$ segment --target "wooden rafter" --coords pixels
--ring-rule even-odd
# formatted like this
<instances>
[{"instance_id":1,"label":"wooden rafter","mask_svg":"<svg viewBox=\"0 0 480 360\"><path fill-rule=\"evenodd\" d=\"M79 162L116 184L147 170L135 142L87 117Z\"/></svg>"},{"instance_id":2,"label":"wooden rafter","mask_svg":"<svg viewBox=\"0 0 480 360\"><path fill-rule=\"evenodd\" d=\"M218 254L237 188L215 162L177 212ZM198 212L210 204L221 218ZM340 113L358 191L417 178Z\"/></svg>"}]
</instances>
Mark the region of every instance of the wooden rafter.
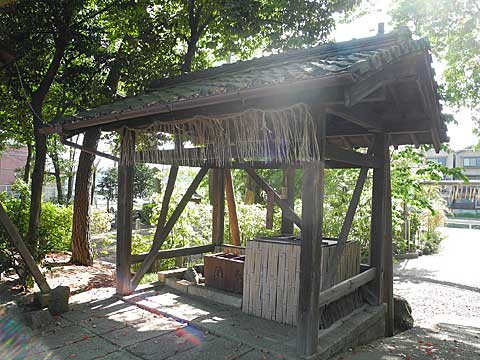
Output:
<instances>
[{"instance_id":1,"label":"wooden rafter","mask_svg":"<svg viewBox=\"0 0 480 360\"><path fill-rule=\"evenodd\" d=\"M358 111L356 112L352 109L345 106L337 106L333 107L327 107L325 112L336 116L354 124L362 127L368 130L379 131L383 128L379 120L379 117L372 113L364 111Z\"/></svg>"}]
</instances>

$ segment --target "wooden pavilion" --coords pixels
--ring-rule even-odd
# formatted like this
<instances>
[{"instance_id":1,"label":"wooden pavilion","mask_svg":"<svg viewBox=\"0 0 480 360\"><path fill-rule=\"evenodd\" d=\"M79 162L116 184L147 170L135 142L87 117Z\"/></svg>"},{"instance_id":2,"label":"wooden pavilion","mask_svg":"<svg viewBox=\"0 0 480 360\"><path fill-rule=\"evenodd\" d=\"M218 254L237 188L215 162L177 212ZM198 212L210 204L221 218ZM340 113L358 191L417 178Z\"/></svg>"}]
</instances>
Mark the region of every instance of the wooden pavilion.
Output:
<instances>
[{"instance_id":1,"label":"wooden pavilion","mask_svg":"<svg viewBox=\"0 0 480 360\"><path fill-rule=\"evenodd\" d=\"M58 132L65 139L94 127L107 131L119 131L121 138L119 170L117 253L117 293L130 295L155 260L208 252L223 244L225 195L224 190L225 172L233 168L244 169L272 198L283 214L282 232L293 233L294 224L301 229L299 291L297 311L297 352L302 355L316 354L321 308L326 299L336 299L360 287L365 288L372 304L387 304L387 335L393 332L392 236L389 146L431 144L438 150L441 143L447 141L446 128L441 112L428 41L424 39L413 40L409 29L402 28L391 33L258 58L152 82L150 89L143 94L123 99L65 118L46 128L45 132ZM333 255L333 264L337 262L345 244L369 169L373 169L373 184L370 253L370 262L361 274L331 288L331 274L321 272L324 168L360 168L358 179ZM132 195L134 164L140 162L172 165L160 215L150 253L132 256ZM211 245L161 251L162 245L197 187L208 171L212 172L213 217ZM167 219L168 208L179 166L199 167L199 171L171 216ZM255 170L262 168L283 168L287 194L278 194ZM302 213L299 217L293 209L293 187L296 168L302 168ZM174 141L176 147L168 149L162 146L166 138ZM131 269L133 262L142 263L134 274ZM92 148L82 150L105 156Z\"/></svg>"}]
</instances>

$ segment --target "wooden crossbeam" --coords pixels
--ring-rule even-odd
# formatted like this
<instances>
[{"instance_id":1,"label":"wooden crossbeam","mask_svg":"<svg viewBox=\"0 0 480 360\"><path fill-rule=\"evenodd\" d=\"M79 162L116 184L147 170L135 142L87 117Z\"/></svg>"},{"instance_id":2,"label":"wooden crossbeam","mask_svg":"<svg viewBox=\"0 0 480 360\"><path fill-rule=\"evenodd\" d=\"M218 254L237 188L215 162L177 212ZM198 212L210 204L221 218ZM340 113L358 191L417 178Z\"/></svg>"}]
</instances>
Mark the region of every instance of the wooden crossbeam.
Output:
<instances>
[{"instance_id":1,"label":"wooden crossbeam","mask_svg":"<svg viewBox=\"0 0 480 360\"><path fill-rule=\"evenodd\" d=\"M14 224L10 219L8 215L4 209L2 204L0 204L0 222L5 229L13 246L17 249L26 265L28 269L34 278L38 286L42 293L49 293L51 290L46 280L32 256L30 252L24 242L17 228Z\"/></svg>"},{"instance_id":2,"label":"wooden crossbeam","mask_svg":"<svg viewBox=\"0 0 480 360\"><path fill-rule=\"evenodd\" d=\"M279 206L284 214L290 219L301 229L302 227L302 221L300 218L288 204L286 200L281 198L279 194L263 179L260 177L254 169L247 165L244 168L245 170L252 178L264 191L273 195L274 202Z\"/></svg>"},{"instance_id":3,"label":"wooden crossbeam","mask_svg":"<svg viewBox=\"0 0 480 360\"><path fill-rule=\"evenodd\" d=\"M327 161L327 166L329 160L333 163L342 163L355 166L363 166L376 168L381 166L380 162L372 156L367 154L362 153L348 149L342 148L332 144L326 144L326 149L325 158ZM166 160L161 164L168 165L175 165L194 166L198 167L207 166L214 168L217 167L215 161L202 158L201 156L202 152L197 148L187 148L183 150L185 156L188 160L181 160L177 161L173 160ZM231 164L227 164L224 168L236 168L240 169L253 168L284 168L290 166L297 166L301 165L301 161L294 165L279 162L274 160L271 161L259 162L260 161L244 163L243 159L233 158ZM161 150L165 153L173 152L173 150ZM232 146L232 152L235 156L235 148ZM141 154L137 158L142 158Z\"/></svg>"},{"instance_id":4,"label":"wooden crossbeam","mask_svg":"<svg viewBox=\"0 0 480 360\"><path fill-rule=\"evenodd\" d=\"M319 307L327 305L353 292L357 289L373 280L375 277L376 270L373 268L371 268L351 278L345 280L321 292L319 296Z\"/></svg>"},{"instance_id":5,"label":"wooden crossbeam","mask_svg":"<svg viewBox=\"0 0 480 360\"><path fill-rule=\"evenodd\" d=\"M208 245L204 245L189 247L185 247L172 249L162 250L158 251L155 257L155 260L160 260L193 255L201 254L215 251L215 244L209 244ZM143 254L136 254L132 255L131 263L139 263L144 261L148 255L148 252Z\"/></svg>"},{"instance_id":6,"label":"wooden crossbeam","mask_svg":"<svg viewBox=\"0 0 480 360\"><path fill-rule=\"evenodd\" d=\"M378 131L382 129L378 116L372 113L366 112L364 110L356 112L352 109L345 106L337 106L333 107L327 107L325 111L329 114L331 114L341 118L356 125L358 125L368 130Z\"/></svg>"},{"instance_id":7,"label":"wooden crossbeam","mask_svg":"<svg viewBox=\"0 0 480 360\"><path fill-rule=\"evenodd\" d=\"M166 223L158 237L156 242L152 243L152 248L135 274L132 279L132 288L135 289L138 285L143 277L155 260L158 252L175 224L182 213L185 207L198 187L198 186L208 171L208 167L202 167L187 190L169 219Z\"/></svg>"},{"instance_id":8,"label":"wooden crossbeam","mask_svg":"<svg viewBox=\"0 0 480 360\"><path fill-rule=\"evenodd\" d=\"M375 157L370 154L366 154L351 150L347 149L341 148L332 144L327 144L326 149L326 159L342 162L353 165L370 168L378 168L382 165L381 160Z\"/></svg>"}]
</instances>

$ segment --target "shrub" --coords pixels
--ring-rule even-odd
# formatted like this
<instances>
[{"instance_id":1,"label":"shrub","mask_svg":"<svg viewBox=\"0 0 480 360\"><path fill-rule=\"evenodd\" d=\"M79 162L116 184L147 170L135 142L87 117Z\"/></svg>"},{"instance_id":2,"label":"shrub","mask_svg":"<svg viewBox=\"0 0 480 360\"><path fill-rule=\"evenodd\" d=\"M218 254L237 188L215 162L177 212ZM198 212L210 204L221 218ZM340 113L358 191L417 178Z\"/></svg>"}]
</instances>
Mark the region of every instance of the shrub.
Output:
<instances>
[{"instance_id":1,"label":"shrub","mask_svg":"<svg viewBox=\"0 0 480 360\"><path fill-rule=\"evenodd\" d=\"M91 220L90 231L94 234L104 233L110 231L112 222L114 215L105 211L97 209L93 209L91 215Z\"/></svg>"},{"instance_id":2,"label":"shrub","mask_svg":"<svg viewBox=\"0 0 480 360\"><path fill-rule=\"evenodd\" d=\"M144 203L141 210L139 214L141 222L148 225L152 225L152 216L154 212L156 205L155 203Z\"/></svg>"},{"instance_id":3,"label":"shrub","mask_svg":"<svg viewBox=\"0 0 480 360\"><path fill-rule=\"evenodd\" d=\"M38 252L42 258L48 251L62 251L69 250L71 238L72 220L72 214L73 210L71 205L66 206L49 202L44 202L42 206L39 234L39 245ZM29 208L29 197L22 196L18 197L2 194L0 200L10 218L18 229L21 236L25 238L28 230ZM0 242L6 244L10 243L6 233L0 227Z\"/></svg>"},{"instance_id":4,"label":"shrub","mask_svg":"<svg viewBox=\"0 0 480 360\"><path fill-rule=\"evenodd\" d=\"M71 205L66 206L52 203L50 202L46 202L42 204L42 209L39 236L40 234L40 250L42 255L51 251L65 251L70 249L71 240L72 222L73 209Z\"/></svg>"}]
</instances>

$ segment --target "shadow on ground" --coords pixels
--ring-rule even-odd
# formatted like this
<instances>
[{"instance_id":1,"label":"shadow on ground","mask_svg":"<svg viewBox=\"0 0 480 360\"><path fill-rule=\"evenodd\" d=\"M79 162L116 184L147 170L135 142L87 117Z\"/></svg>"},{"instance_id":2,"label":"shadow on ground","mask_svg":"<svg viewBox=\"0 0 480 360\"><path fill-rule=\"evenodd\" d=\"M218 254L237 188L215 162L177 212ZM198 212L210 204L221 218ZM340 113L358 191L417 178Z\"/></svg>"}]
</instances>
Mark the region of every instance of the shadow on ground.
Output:
<instances>
[{"instance_id":1,"label":"shadow on ground","mask_svg":"<svg viewBox=\"0 0 480 360\"><path fill-rule=\"evenodd\" d=\"M292 340L292 327L279 325L284 329L272 334L272 329L262 321L235 319L240 314L220 305L207 304L161 289L136 294L125 301L114 296L103 300L95 300L71 306L72 310L56 318L54 323L46 327L34 331L27 327L21 312L14 306L3 306L0 315L0 359L5 360L49 360L80 359L126 360L199 359L279 359L286 358L281 352L289 336ZM258 342L259 347L255 348L238 340L247 337ZM262 344L276 348L275 354L270 354L261 348ZM151 306L149 311L145 310L147 305Z\"/></svg>"}]
</instances>

